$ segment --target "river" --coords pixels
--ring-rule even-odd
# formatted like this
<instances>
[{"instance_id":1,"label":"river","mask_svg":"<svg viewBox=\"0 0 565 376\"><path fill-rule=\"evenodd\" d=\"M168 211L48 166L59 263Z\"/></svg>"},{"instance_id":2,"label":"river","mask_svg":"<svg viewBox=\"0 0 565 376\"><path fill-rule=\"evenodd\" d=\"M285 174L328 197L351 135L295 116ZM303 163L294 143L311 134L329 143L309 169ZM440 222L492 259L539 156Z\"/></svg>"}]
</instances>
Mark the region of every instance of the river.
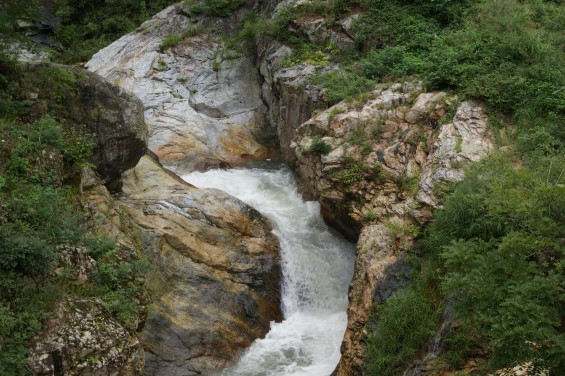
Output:
<instances>
[{"instance_id":1,"label":"river","mask_svg":"<svg viewBox=\"0 0 565 376\"><path fill-rule=\"evenodd\" d=\"M217 188L229 193L255 208L272 221L275 235L279 238L281 246L281 263L283 276L282 297L282 308L284 319L281 323L271 323L271 329L264 339L257 339L244 354L236 365L221 372L221 376L328 376L334 369L340 358L340 347L347 322L346 312L348 287L352 277L354 261L354 245L345 240L326 225L321 217L319 203L311 201L305 202L298 193L295 179L287 167L279 164L260 168L246 168L226 170L213 170L203 173L193 173L182 176L184 180L200 188Z\"/></svg>"}]
</instances>

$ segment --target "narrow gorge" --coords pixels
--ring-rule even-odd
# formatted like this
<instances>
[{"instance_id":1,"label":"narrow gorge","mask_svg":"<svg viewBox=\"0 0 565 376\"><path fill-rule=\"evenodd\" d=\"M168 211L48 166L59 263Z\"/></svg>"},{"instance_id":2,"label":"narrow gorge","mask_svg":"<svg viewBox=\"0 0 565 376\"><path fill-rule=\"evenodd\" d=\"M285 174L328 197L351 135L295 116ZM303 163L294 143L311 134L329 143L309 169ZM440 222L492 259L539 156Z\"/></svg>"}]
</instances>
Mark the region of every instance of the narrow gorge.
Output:
<instances>
[{"instance_id":1,"label":"narrow gorge","mask_svg":"<svg viewBox=\"0 0 565 376\"><path fill-rule=\"evenodd\" d=\"M26 104L39 117L60 119L78 146L82 131L92 136L92 153L73 161L72 172L57 175L57 185L73 184L78 209L88 218L84 230L113 240L107 251L61 239L61 254L50 261L71 297L58 300L47 297L53 313L42 318L43 328L31 341L28 371L35 375L138 376L384 376L367 360L377 343L388 342L379 326L389 300L415 291L423 297L397 315L430 322L410 354L382 361L390 376L482 374L493 346L473 342L481 336L470 330L462 360L438 359L444 350L454 352L459 343L447 334L464 326L452 309L467 290L454 282L455 292L439 276L452 266L466 265L455 256L424 253L425 247L474 249L498 242L463 243L464 235L442 242L433 234L436 214L468 173L477 180L494 174L468 169L516 149L511 143L518 131L507 114L494 111L488 100L456 91L451 84L435 90L411 70L370 79L352 78L354 69L378 70L406 58L394 56L376 68L363 59L363 67L345 68L341 61L370 48L386 49L387 38L377 39L358 22L377 13L379 2L330 2L311 0L246 0L216 10L216 2L186 1L171 5L93 55L81 68L34 61L23 63L18 77ZM26 173L42 169L62 170L70 164L70 147L62 146L62 152L38 152ZM521 224L505 232L500 228L523 219L523 213L483 227L457 223L481 234L514 234ZM551 162L545 183L561 189L558 163ZM110 279L106 300L96 297L88 286ZM549 213L559 212L557 193L540 198ZM347 82L359 79L360 91L334 96ZM19 206L0 204L0 226L11 221L8 210ZM493 215L469 212L469 216L492 218L508 209L494 204ZM120 311L118 294L129 294L129 311ZM55 132L47 126L37 142L48 142ZM394 335L409 338L413 322ZM490 374L496 370L508 366L505 362L488 364ZM549 265L560 265L556 258L539 256ZM538 363L527 357L511 367ZM24 79L38 72L45 76L37 81ZM478 183L469 189L479 192L487 186ZM11 158L6 171L17 171ZM23 48L27 60L38 59ZM341 74L346 80L327 83ZM0 194L5 182L0 169ZM521 163L508 163L520 171ZM0 146L0 156L10 154ZM461 205L468 201L454 195Z\"/></svg>"},{"instance_id":2,"label":"narrow gorge","mask_svg":"<svg viewBox=\"0 0 565 376\"><path fill-rule=\"evenodd\" d=\"M257 176L212 172L197 178L193 173L184 179L197 186L220 188L241 199L275 220L275 231L281 243L283 279L282 312L286 320L279 324L271 324L271 332L247 352L240 366L223 374L266 375L300 374L313 375L331 374L337 362L336 351L341 346L343 358L336 371L337 375L361 374L363 332L374 303L383 301L397 289L407 285L411 267L406 255L414 235L408 230L426 222L439 202L433 187L460 179L463 166L488 154L493 145L487 130L485 113L479 104L459 102L445 93L425 93L418 83L399 84L375 90L364 102L353 105L341 103L309 119L322 94L310 81L317 68L307 63L286 69L282 61L293 52L286 46L270 42L257 46L258 56L249 56L228 47L213 30L234 30L242 13L238 11L228 19L190 16L187 5L179 4L164 10L133 33L122 38L98 53L86 65L88 69L133 92L144 102L149 134L149 147L162 162L181 176L187 172L218 167L231 168L275 157L280 149L281 156L297 174L299 190L306 198L320 200L323 217L351 240L359 238L354 276L349 292L348 324L343 345L335 347L336 338L324 339L326 335L338 336L346 318L328 318L329 325L303 314L335 300L334 309L346 303L319 290L329 285L334 294L347 288L350 278L326 276L327 280L309 280L313 272L301 268L322 265L332 252L326 241L324 246L288 245L293 236L301 240L302 227L316 227L305 213L303 218L269 212L270 205L254 187ZM157 332L171 325L167 314L157 321L150 316L145 330L147 354L146 367L150 374L163 375L211 369L229 364L230 358L214 361L209 351L217 345L213 341L198 360L190 355L199 345L181 339L175 328L175 342ZM214 333L209 323L222 320L226 310L209 310L215 303L198 298L194 303L207 312L201 326ZM181 33L194 25L204 29L199 34L184 39L176 46L163 51L163 38ZM175 299L161 299L156 303L165 311L185 311L180 297L195 299L181 290ZM360 145L347 140L353 136L372 137L372 152L363 153ZM188 314L180 323L178 315L173 327L203 331L194 324L194 314ZM332 151L326 156L308 152L316 139L330 145ZM312 253L289 263L287 247ZM335 346L318 354L309 353L318 341L328 341ZM227 342L233 349L217 356L235 355L250 342ZM300 227L283 232L282 216ZM284 343L290 339L294 341L313 335L320 336L295 345ZM295 5L291 2L271 9L274 14ZM305 33L318 20L309 20L300 25ZM455 119L444 121L450 107L455 109ZM299 332L312 326L320 328L317 334ZM175 284L191 290L196 288L174 278ZM334 34L318 30L311 37ZM315 357L324 357L326 365L319 365ZM217 331L223 342L227 339L223 331ZM171 352L183 361L171 361ZM137 179L143 182L145 174L137 173ZM264 329L254 335L261 338L266 333ZM300 302L307 305L306 310L298 309ZM326 332L326 325L339 333ZM409 182L399 187L400 179ZM343 264L341 273L349 274ZM216 295L213 290L200 293ZM375 217L367 221L368 212ZM184 335L195 336L191 330Z\"/></svg>"}]
</instances>

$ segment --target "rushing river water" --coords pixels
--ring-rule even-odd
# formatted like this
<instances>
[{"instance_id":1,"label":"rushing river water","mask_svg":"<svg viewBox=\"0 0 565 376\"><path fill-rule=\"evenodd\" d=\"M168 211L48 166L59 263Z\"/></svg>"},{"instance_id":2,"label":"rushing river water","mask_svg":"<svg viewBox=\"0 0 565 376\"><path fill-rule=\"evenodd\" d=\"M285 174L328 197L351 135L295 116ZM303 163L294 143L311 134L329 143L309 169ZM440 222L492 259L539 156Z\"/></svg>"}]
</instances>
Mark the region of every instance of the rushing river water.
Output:
<instances>
[{"instance_id":1,"label":"rushing river water","mask_svg":"<svg viewBox=\"0 0 565 376\"><path fill-rule=\"evenodd\" d=\"M321 217L318 202L304 202L297 191L296 183L290 171L283 165L269 168L220 170L184 175L183 179L198 187L217 188L227 192L252 206L271 219L274 226L274 232L280 239L283 277L282 300L284 319L281 323L271 323L271 329L264 339L256 340L234 367L224 370L222 376L328 376L334 369L340 358L340 346L346 325L347 291L352 275L354 259L354 246L329 229Z\"/></svg>"}]
</instances>

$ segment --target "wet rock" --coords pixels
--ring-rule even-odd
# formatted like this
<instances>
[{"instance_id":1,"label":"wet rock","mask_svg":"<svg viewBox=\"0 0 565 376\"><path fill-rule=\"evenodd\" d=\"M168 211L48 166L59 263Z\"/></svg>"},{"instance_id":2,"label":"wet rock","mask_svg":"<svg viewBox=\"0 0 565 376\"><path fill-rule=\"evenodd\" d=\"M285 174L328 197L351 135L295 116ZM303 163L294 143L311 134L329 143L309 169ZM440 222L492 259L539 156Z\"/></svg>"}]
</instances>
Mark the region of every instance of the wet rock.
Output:
<instances>
[{"instance_id":1,"label":"wet rock","mask_svg":"<svg viewBox=\"0 0 565 376\"><path fill-rule=\"evenodd\" d=\"M155 297L154 308L149 314L141 338L146 351L146 374L151 375L194 375L224 367L232 362L238 354L254 340L268 333L270 321L282 319L280 308L280 273L278 241L271 232L270 224L256 211L242 202L218 190L212 189L196 189L165 170L155 160L144 156L138 165L124 175L120 204L131 213L131 220L139 230L141 245L145 254L156 268L153 283L159 285L160 293Z\"/></svg>"}]
</instances>

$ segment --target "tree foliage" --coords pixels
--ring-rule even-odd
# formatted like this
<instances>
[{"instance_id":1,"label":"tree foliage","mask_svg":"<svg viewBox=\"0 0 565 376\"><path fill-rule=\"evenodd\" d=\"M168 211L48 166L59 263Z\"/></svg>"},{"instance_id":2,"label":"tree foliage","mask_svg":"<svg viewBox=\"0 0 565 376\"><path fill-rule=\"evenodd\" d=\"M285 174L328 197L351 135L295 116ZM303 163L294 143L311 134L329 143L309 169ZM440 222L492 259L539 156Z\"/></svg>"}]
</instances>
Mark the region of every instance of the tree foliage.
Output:
<instances>
[{"instance_id":1,"label":"tree foliage","mask_svg":"<svg viewBox=\"0 0 565 376\"><path fill-rule=\"evenodd\" d=\"M538 166L531 168L517 168L504 158L487 161L469 170L466 178L446 200L444 208L436 214L435 221L428 231L426 242L427 248L441 259L445 269L443 285L445 294L456 294L458 298L456 306L457 318L478 333L491 352L490 366L495 369L531 362L538 369L549 369L553 375L562 374L565 369L565 334L562 327L565 308L565 187L561 181L565 158L555 157L538 161Z\"/></svg>"}]
</instances>

